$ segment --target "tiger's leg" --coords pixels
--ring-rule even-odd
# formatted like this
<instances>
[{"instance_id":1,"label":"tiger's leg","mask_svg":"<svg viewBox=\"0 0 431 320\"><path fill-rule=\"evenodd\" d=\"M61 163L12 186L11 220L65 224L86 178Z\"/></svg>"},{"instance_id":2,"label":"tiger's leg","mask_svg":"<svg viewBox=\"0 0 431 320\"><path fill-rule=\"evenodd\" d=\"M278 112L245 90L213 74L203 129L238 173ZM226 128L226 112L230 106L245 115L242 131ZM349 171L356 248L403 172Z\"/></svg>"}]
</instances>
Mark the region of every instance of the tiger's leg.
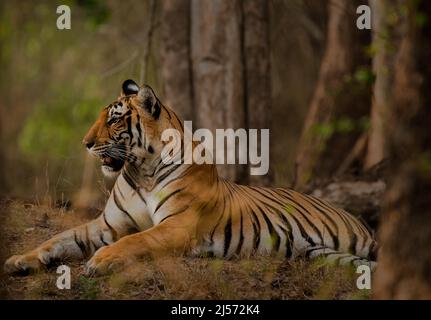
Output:
<instances>
[{"instance_id":1,"label":"tiger's leg","mask_svg":"<svg viewBox=\"0 0 431 320\"><path fill-rule=\"evenodd\" d=\"M376 268L377 264L375 261L371 261L361 257L347 253L342 252L323 246L310 246L305 251L305 256L311 258L316 258L321 257L330 263L341 265L352 265L356 267L361 265L365 265L369 266L372 271Z\"/></svg>"},{"instance_id":2,"label":"tiger's leg","mask_svg":"<svg viewBox=\"0 0 431 320\"><path fill-rule=\"evenodd\" d=\"M4 268L6 273L28 272L37 270L55 260L60 259L82 259L87 256L91 255L99 248L114 242L116 237L115 230L108 226L103 214L100 217L90 222L63 232L55 236L35 249L22 255L15 255L9 258L5 263Z\"/></svg>"},{"instance_id":3,"label":"tiger's leg","mask_svg":"<svg viewBox=\"0 0 431 320\"><path fill-rule=\"evenodd\" d=\"M193 221L193 216L187 219L187 215L181 218L173 217L166 220L160 224L141 232L126 236L114 243L108 246L99 249L90 260L86 263L86 273L99 275L118 270L133 263L138 259L149 258L171 254L182 254L189 251L195 242L195 236L192 235L196 233Z\"/></svg>"}]
</instances>

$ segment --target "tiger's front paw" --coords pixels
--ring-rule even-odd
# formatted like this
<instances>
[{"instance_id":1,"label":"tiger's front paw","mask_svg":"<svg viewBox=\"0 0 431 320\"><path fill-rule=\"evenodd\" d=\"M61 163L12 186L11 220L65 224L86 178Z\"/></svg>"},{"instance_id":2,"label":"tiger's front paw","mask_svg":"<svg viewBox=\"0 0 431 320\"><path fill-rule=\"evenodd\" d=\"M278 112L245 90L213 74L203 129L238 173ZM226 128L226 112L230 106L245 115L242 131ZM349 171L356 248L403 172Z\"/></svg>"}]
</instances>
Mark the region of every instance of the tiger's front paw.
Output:
<instances>
[{"instance_id":1,"label":"tiger's front paw","mask_svg":"<svg viewBox=\"0 0 431 320\"><path fill-rule=\"evenodd\" d=\"M4 266L4 270L6 274L17 274L26 275L30 273L33 273L41 269L44 266L37 255L38 254L30 253L32 254L16 255L12 256L5 262Z\"/></svg>"},{"instance_id":2,"label":"tiger's front paw","mask_svg":"<svg viewBox=\"0 0 431 320\"><path fill-rule=\"evenodd\" d=\"M103 247L96 251L92 258L86 263L85 272L88 275L103 275L119 271L123 269L127 266L135 262L136 260L132 255L128 254L114 244L112 245Z\"/></svg>"}]
</instances>

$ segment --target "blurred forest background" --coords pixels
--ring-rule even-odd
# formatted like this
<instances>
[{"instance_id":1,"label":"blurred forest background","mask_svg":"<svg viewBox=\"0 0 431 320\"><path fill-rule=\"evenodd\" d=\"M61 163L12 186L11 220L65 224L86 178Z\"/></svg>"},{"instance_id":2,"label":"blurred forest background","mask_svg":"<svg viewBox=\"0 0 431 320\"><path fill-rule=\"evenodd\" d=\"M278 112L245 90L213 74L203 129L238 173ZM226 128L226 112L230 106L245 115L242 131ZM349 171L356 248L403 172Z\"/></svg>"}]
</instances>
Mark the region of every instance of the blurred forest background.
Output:
<instances>
[{"instance_id":1,"label":"blurred forest background","mask_svg":"<svg viewBox=\"0 0 431 320\"><path fill-rule=\"evenodd\" d=\"M112 0L26 1L0 1L0 72L1 120L0 187L3 197L26 199L49 204L101 207L110 182L104 181L96 161L88 156L81 144L82 138L103 107L117 97L122 81L130 78L151 85L164 103L174 109L186 120L193 120L194 128L270 128L270 175L250 178L246 166L219 167L221 175L241 183L290 187L325 197L357 214L373 211L376 216L370 222L375 228L379 218L383 222L380 242L386 249L379 258L382 262L378 272L378 297L431 297L431 255L428 245L431 241L430 192L431 163L429 131L430 67L430 1L419 0L164 0L116 1ZM56 9L59 4L69 4L72 14L72 30L58 30ZM370 5L372 12L372 30L357 28L357 6ZM340 194L348 197L347 202L339 200ZM360 193L359 203L351 200Z\"/></svg>"},{"instance_id":2,"label":"blurred forest background","mask_svg":"<svg viewBox=\"0 0 431 320\"><path fill-rule=\"evenodd\" d=\"M244 112L246 96L252 96L248 103L251 128L270 128L272 181L265 177L263 183L287 186L291 184L294 174L294 163L303 124L312 97L325 47L328 4L324 1L245 1L243 6L240 1L159 1L145 0L120 2L116 1L79 0L60 2L71 6L72 30L58 30L56 26L58 1L2 1L0 7L1 77L0 81L1 107L6 117L2 117L1 190L3 194L54 202L75 199L82 186L86 188L84 194L101 195L104 183L96 160L87 157L80 141L103 107L117 97L122 81L129 78L150 84L163 102L194 123L194 127L223 128L247 128ZM227 166L221 169L223 176L248 184L248 170L239 166ZM344 123L349 134L357 135L356 119L346 115ZM244 36L245 18L251 30ZM319 130L328 135L331 129L324 126ZM243 88L247 78L250 88ZM361 86L367 86L360 78Z\"/></svg>"}]
</instances>

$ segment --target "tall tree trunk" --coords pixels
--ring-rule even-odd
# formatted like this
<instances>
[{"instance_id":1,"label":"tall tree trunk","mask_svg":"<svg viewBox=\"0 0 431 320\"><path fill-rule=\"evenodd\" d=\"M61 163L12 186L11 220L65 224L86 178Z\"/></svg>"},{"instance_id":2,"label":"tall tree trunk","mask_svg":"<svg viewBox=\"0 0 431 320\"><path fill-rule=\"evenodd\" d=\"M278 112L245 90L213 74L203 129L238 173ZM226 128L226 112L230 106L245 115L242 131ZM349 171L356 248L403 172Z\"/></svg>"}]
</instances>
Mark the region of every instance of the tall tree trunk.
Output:
<instances>
[{"instance_id":1,"label":"tall tree trunk","mask_svg":"<svg viewBox=\"0 0 431 320\"><path fill-rule=\"evenodd\" d=\"M243 51L243 60L245 64L244 84L247 121L247 127L253 129L262 129L269 128L271 120L271 95L270 72L270 64L269 5L267 0L243 1ZM260 185L270 185L271 181L271 171L267 175L259 176L250 176L249 180L251 184ZM260 140L258 140L258 154L261 154L261 149ZM268 146L269 150L273 149Z\"/></svg>"},{"instance_id":2,"label":"tall tree trunk","mask_svg":"<svg viewBox=\"0 0 431 320\"><path fill-rule=\"evenodd\" d=\"M268 2L264 0L251 0L247 1L233 0L167 0L161 4L162 20L170 22L161 25L161 61L165 100L185 119L194 121L194 129L201 127L210 129L215 135L216 129L238 128L250 128L261 129L270 127L271 88L270 83L269 40L269 21ZM221 165L217 167L221 176L240 183L268 184L270 180L270 175L249 177L248 166L242 165ZM260 155L260 143L257 150ZM216 154L221 150L215 150Z\"/></svg>"},{"instance_id":3,"label":"tall tree trunk","mask_svg":"<svg viewBox=\"0 0 431 320\"><path fill-rule=\"evenodd\" d=\"M328 125L332 118L337 98L343 86L344 80L352 71L352 60L353 52L352 35L351 31L353 22L351 12L352 12L350 3L344 0L330 0L328 4L329 19L327 33L327 42L325 54L322 60L318 82L313 96L300 140L298 153L296 161L297 165L296 172L296 187L302 190L310 180L314 172L319 157L323 150L327 137L318 133L317 126Z\"/></svg>"},{"instance_id":4,"label":"tall tree trunk","mask_svg":"<svg viewBox=\"0 0 431 320\"><path fill-rule=\"evenodd\" d=\"M431 138L429 134L431 123L431 114L429 110L431 95L429 89L431 85L431 69L429 61L431 27L428 22L425 27L420 24L418 17L431 17L431 5L430 1L398 0L384 0L384 16L397 19L386 19L390 39L399 34L403 34L401 42L393 41L396 56L394 72L394 81L389 102L390 117L388 121L388 129L385 133L389 146L389 155L392 162L390 172L393 179L387 192L379 239L380 244L379 263L374 279L375 298L388 299L431 299L431 252L430 248L431 238L431 197L431 157L429 151L431 147Z\"/></svg>"},{"instance_id":5,"label":"tall tree trunk","mask_svg":"<svg viewBox=\"0 0 431 320\"><path fill-rule=\"evenodd\" d=\"M368 169L385 159L386 149L384 121L388 107L388 103L392 81L391 70L393 70L394 56L384 35L387 30L384 13L386 12L385 1L375 0L370 0L370 5L372 9L372 32L373 38L372 43L375 53L373 60L373 71L376 77L373 92L370 126L370 130L368 140L367 152L364 165L365 169Z\"/></svg>"},{"instance_id":6,"label":"tall tree trunk","mask_svg":"<svg viewBox=\"0 0 431 320\"><path fill-rule=\"evenodd\" d=\"M0 143L4 150L0 154L0 192L4 193L4 192L8 191L6 184L5 170L7 163L7 158L4 153L8 144L6 142L4 124L8 121L8 117L1 117L0 122ZM0 54L0 64L2 67L2 71L0 74L0 87L3 87L7 83L9 85L10 77L10 67L8 61L3 57L6 55ZM1 114L8 114L6 106L10 106L10 97L9 90L2 93L2 102L0 105L0 110ZM4 16L2 14L7 7L6 3L2 2L0 4L0 16ZM0 35L0 53L3 52L4 48L6 44L4 40Z\"/></svg>"},{"instance_id":7,"label":"tall tree trunk","mask_svg":"<svg viewBox=\"0 0 431 320\"><path fill-rule=\"evenodd\" d=\"M193 86L196 122L196 126L210 129L215 135L216 129L229 128L237 129L246 127L246 122L244 88L244 73L242 49L242 38L241 29L242 19L241 4L239 0L227 0L210 1L192 0L192 28L191 37L193 64ZM222 165L217 167L222 177L235 181L245 182L247 174L245 166ZM215 148L216 153L221 152Z\"/></svg>"},{"instance_id":8,"label":"tall tree trunk","mask_svg":"<svg viewBox=\"0 0 431 320\"><path fill-rule=\"evenodd\" d=\"M193 104L192 79L191 58L190 35L191 22L190 19L190 0L165 0L160 2L161 8L161 25L160 54L163 83L163 92L165 104L174 108L177 113L185 120L193 120Z\"/></svg>"}]
</instances>

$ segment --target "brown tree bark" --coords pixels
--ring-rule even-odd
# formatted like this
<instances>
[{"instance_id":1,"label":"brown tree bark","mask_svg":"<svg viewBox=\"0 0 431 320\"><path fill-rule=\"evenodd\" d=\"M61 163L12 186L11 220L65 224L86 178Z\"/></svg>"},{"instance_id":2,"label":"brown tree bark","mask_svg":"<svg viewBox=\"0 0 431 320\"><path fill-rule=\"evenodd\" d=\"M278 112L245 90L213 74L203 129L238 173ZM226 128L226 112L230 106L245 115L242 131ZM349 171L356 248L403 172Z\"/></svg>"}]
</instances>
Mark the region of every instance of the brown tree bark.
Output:
<instances>
[{"instance_id":1,"label":"brown tree bark","mask_svg":"<svg viewBox=\"0 0 431 320\"><path fill-rule=\"evenodd\" d=\"M271 94L270 71L270 53L269 14L269 2L265 0L243 1L242 7L243 11L243 45L244 77L245 104L247 127L254 129L264 129L270 127L271 117ZM271 171L267 175L262 176L250 175L249 182L255 185L271 185ZM258 154L261 154L261 149L260 140L258 140ZM269 150L273 149L269 145Z\"/></svg>"},{"instance_id":2,"label":"brown tree bark","mask_svg":"<svg viewBox=\"0 0 431 320\"><path fill-rule=\"evenodd\" d=\"M242 54L242 43L241 27L242 19L241 4L239 0L228 1L224 0L210 1L192 0L192 29L191 35L193 66L193 89L195 101L196 126L210 129L215 135L216 129L227 128L237 129L246 127L246 116L244 106L244 74ZM245 166L221 165L218 168L220 175L230 180L245 182L247 174ZM216 153L221 151L215 149Z\"/></svg>"},{"instance_id":3,"label":"brown tree bark","mask_svg":"<svg viewBox=\"0 0 431 320\"><path fill-rule=\"evenodd\" d=\"M388 112L388 102L391 89L391 82L393 81L392 72L394 65L394 55L390 48L387 40L384 35L387 30L387 27L385 22L386 2L378 0L370 0L370 4L372 11L372 45L375 51L373 59L373 71L376 77L373 90L369 137L368 136L367 152L364 165L364 169L369 169L384 159L386 155L385 126L384 120L387 118L384 114Z\"/></svg>"},{"instance_id":4,"label":"brown tree bark","mask_svg":"<svg viewBox=\"0 0 431 320\"><path fill-rule=\"evenodd\" d=\"M215 135L216 129L269 128L271 99L269 50L269 21L268 2L264 0L251 0L247 1L235 0L168 0L161 3L161 21L168 21L161 26L161 63L165 103L172 106L185 120L193 120L193 128L209 128ZM248 165L235 165L218 165L218 171L221 176L237 182L248 183L250 179L255 184L268 184L271 176L249 176ZM260 144L257 151L260 155Z\"/></svg>"},{"instance_id":5,"label":"brown tree bark","mask_svg":"<svg viewBox=\"0 0 431 320\"><path fill-rule=\"evenodd\" d=\"M172 107L185 120L193 120L193 103L192 80L190 34L191 29L190 10L190 0L166 0L160 2L161 9L160 42L160 59L161 73L163 80L163 95L165 104Z\"/></svg>"},{"instance_id":6,"label":"brown tree bark","mask_svg":"<svg viewBox=\"0 0 431 320\"><path fill-rule=\"evenodd\" d=\"M300 190L305 188L313 175L320 156L324 150L328 137L320 134L316 130L318 126L324 125L328 125L333 117L334 111L337 105L337 99L341 94L346 77L351 75L353 71L354 39L352 30L355 26L355 20L353 6L353 2L342 0L332 0L328 2L329 18L327 32L327 42L325 54L322 60L318 82L312 99L310 105L308 114L305 121L299 145L296 161L297 165L296 172L296 183L295 187Z\"/></svg>"},{"instance_id":7,"label":"brown tree bark","mask_svg":"<svg viewBox=\"0 0 431 320\"><path fill-rule=\"evenodd\" d=\"M374 287L375 299L431 299L431 251L429 247L431 240L431 216L430 212L431 202L431 157L429 153L431 142L429 131L431 124L431 115L429 108L431 101L430 87L431 83L431 69L428 62L431 48L429 40L431 29L429 22L424 26L417 22L420 15L431 18L431 5L429 1L394 0L385 0L385 17L396 17L396 21L387 18L388 34L390 39L396 38L392 42L396 55L393 84L389 101L389 109L388 128L385 132L391 162L390 173L393 178L385 198L386 204L381 220L379 263L374 279ZM401 41L397 42L396 37L402 35Z\"/></svg>"}]
</instances>

